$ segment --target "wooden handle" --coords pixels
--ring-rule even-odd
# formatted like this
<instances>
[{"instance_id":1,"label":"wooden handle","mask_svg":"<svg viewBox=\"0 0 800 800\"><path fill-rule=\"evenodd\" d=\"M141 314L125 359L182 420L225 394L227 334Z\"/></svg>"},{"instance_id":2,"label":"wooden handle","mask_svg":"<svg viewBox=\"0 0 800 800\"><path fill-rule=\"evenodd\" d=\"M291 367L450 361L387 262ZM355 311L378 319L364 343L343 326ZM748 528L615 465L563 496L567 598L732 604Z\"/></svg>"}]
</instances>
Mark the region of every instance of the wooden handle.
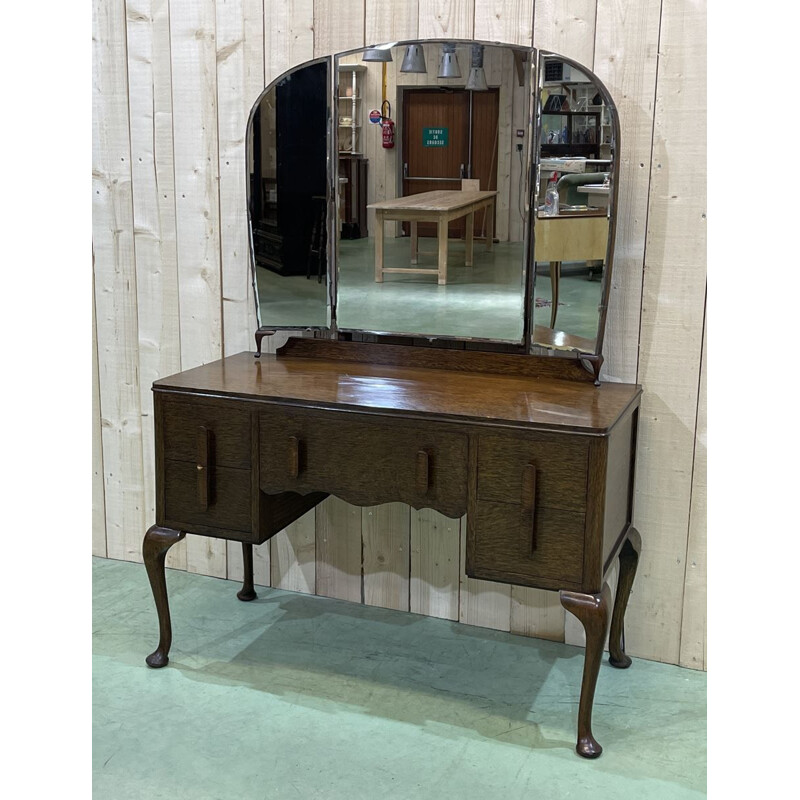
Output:
<instances>
[{"instance_id":1,"label":"wooden handle","mask_svg":"<svg viewBox=\"0 0 800 800\"><path fill-rule=\"evenodd\" d=\"M521 515L521 532L523 537L530 536L531 552L536 551L535 516L536 472L536 466L528 463L523 470L521 504L522 508Z\"/></svg>"},{"instance_id":2,"label":"wooden handle","mask_svg":"<svg viewBox=\"0 0 800 800\"><path fill-rule=\"evenodd\" d=\"M197 501L201 510L206 511L209 505L211 472L211 445L212 431L204 426L199 426L197 433L197 462L196 466L197 474Z\"/></svg>"},{"instance_id":3,"label":"wooden handle","mask_svg":"<svg viewBox=\"0 0 800 800\"><path fill-rule=\"evenodd\" d=\"M294 436L290 436L288 442L288 472L290 477L297 478L299 474L299 455L300 443L298 438Z\"/></svg>"},{"instance_id":4,"label":"wooden handle","mask_svg":"<svg viewBox=\"0 0 800 800\"><path fill-rule=\"evenodd\" d=\"M416 486L418 491L423 494L427 493L429 488L430 470L430 459L427 451L418 451L416 459Z\"/></svg>"}]
</instances>

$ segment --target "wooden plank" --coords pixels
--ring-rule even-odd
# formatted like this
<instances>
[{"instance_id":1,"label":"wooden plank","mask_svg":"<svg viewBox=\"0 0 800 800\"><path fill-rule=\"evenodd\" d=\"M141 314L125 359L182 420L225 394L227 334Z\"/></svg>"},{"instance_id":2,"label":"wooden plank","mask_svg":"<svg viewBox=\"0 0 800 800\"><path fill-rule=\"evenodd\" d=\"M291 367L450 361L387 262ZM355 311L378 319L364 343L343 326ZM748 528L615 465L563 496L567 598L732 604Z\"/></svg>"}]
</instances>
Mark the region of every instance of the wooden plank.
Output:
<instances>
[{"instance_id":1,"label":"wooden plank","mask_svg":"<svg viewBox=\"0 0 800 800\"><path fill-rule=\"evenodd\" d=\"M636 582L626 618L626 635L630 654L673 663L680 661L681 627L698 400L706 283L706 126L706 31L705 8L686 1L665 5L661 23L653 153L641 317L640 353L638 379L645 388L640 415L640 441L637 459L635 522L644 539Z\"/></svg>"},{"instance_id":2,"label":"wooden plank","mask_svg":"<svg viewBox=\"0 0 800 800\"><path fill-rule=\"evenodd\" d=\"M689 532L684 589L683 614L681 628L680 665L705 670L707 666L706 647L707 571L706 567L707 489L707 360L706 353L707 345L706 332L704 324L699 393L689 523Z\"/></svg>"},{"instance_id":3,"label":"wooden plank","mask_svg":"<svg viewBox=\"0 0 800 800\"><path fill-rule=\"evenodd\" d=\"M219 175L222 287L223 353L228 355L251 349L257 324L249 251L247 200L246 131L250 110L264 87L264 32L263 5L261 0L216 0L217 91L219 104ZM266 543L254 549L254 568L256 584L270 585L270 545ZM234 542L227 542L228 576L241 579L241 546Z\"/></svg>"},{"instance_id":4,"label":"wooden plank","mask_svg":"<svg viewBox=\"0 0 800 800\"><path fill-rule=\"evenodd\" d=\"M222 284L223 351L226 356L251 349L257 323L249 254L247 202L247 178L245 136L250 110L264 87L264 43L263 8L260 0L217 0L216 14L217 75L219 155L219 187Z\"/></svg>"},{"instance_id":5,"label":"wooden plank","mask_svg":"<svg viewBox=\"0 0 800 800\"><path fill-rule=\"evenodd\" d=\"M218 359L222 354L222 338L218 139L215 27L215 0L198 0L190 4L172 4L170 9L171 59L173 82L173 119L177 236L177 250L180 310L181 366L185 369ZM227 576L225 541L189 535L186 542L188 571L220 577Z\"/></svg>"},{"instance_id":6,"label":"wooden plank","mask_svg":"<svg viewBox=\"0 0 800 800\"><path fill-rule=\"evenodd\" d=\"M445 516L431 509L411 510L411 518L410 610L415 613L458 621L459 613L460 549L460 521Z\"/></svg>"},{"instance_id":7,"label":"wooden plank","mask_svg":"<svg viewBox=\"0 0 800 800\"><path fill-rule=\"evenodd\" d=\"M362 534L361 509L347 503L332 495L316 507L316 594L360 603L362 599Z\"/></svg>"},{"instance_id":8,"label":"wooden plank","mask_svg":"<svg viewBox=\"0 0 800 800\"><path fill-rule=\"evenodd\" d=\"M478 40L516 44L530 46L532 41L534 0L476 0L474 11L474 38ZM540 3L536 3L537 11Z\"/></svg>"},{"instance_id":9,"label":"wooden plank","mask_svg":"<svg viewBox=\"0 0 800 800\"><path fill-rule=\"evenodd\" d=\"M418 30L420 38L457 38L472 39L474 30L475 0L419 0L419 23Z\"/></svg>"},{"instance_id":10,"label":"wooden plank","mask_svg":"<svg viewBox=\"0 0 800 800\"><path fill-rule=\"evenodd\" d=\"M265 86L270 83L285 71L314 57L314 0L287 0L283 2L268 2L264 4L264 36Z\"/></svg>"},{"instance_id":11,"label":"wooden plank","mask_svg":"<svg viewBox=\"0 0 800 800\"><path fill-rule=\"evenodd\" d=\"M106 518L106 543L108 557L136 561L141 561L141 543L145 528L143 471L141 433L141 397L139 389L138 335L128 104L127 61L125 34L125 9L123 0L97 1L93 2L93 94L92 199L97 348Z\"/></svg>"},{"instance_id":12,"label":"wooden plank","mask_svg":"<svg viewBox=\"0 0 800 800\"><path fill-rule=\"evenodd\" d=\"M469 578L465 573L466 537L466 515L460 519L460 537L461 547L460 570L459 611L459 622L506 631L510 631L511 605L511 586L484 580Z\"/></svg>"},{"instance_id":13,"label":"wooden plank","mask_svg":"<svg viewBox=\"0 0 800 800\"><path fill-rule=\"evenodd\" d=\"M365 0L314 0L314 57L323 56L364 46Z\"/></svg>"},{"instance_id":14,"label":"wooden plank","mask_svg":"<svg viewBox=\"0 0 800 800\"><path fill-rule=\"evenodd\" d=\"M560 642L564 642L565 618L566 613L560 602L558 593L518 586L511 586L511 603L510 632L517 634Z\"/></svg>"},{"instance_id":15,"label":"wooden plank","mask_svg":"<svg viewBox=\"0 0 800 800\"><path fill-rule=\"evenodd\" d=\"M595 29L598 0L536 0L533 19L533 41L535 47L568 57L588 66L594 63Z\"/></svg>"},{"instance_id":16,"label":"wooden plank","mask_svg":"<svg viewBox=\"0 0 800 800\"><path fill-rule=\"evenodd\" d=\"M172 90L169 5L167 0L127 0L127 33L130 125L138 327L138 344L142 425L142 441L146 519L148 524L155 522L155 470L152 384L155 379L181 371L178 280L172 129ZM186 569L186 544L183 540L168 550L167 561L169 567Z\"/></svg>"},{"instance_id":17,"label":"wooden plank","mask_svg":"<svg viewBox=\"0 0 800 800\"><path fill-rule=\"evenodd\" d=\"M374 45L407 39L417 39L419 8L419 0L365 0L365 46Z\"/></svg>"},{"instance_id":18,"label":"wooden plank","mask_svg":"<svg viewBox=\"0 0 800 800\"><path fill-rule=\"evenodd\" d=\"M106 544L106 517L104 491L104 478L102 444L102 432L100 406L100 391L97 346L97 334L94 281L93 276L92 299L92 554L96 556L105 557L107 553Z\"/></svg>"},{"instance_id":19,"label":"wooden plank","mask_svg":"<svg viewBox=\"0 0 800 800\"><path fill-rule=\"evenodd\" d=\"M314 594L316 586L316 544L315 517L316 509L312 509L270 540L271 546L270 556L271 560L271 585L281 589Z\"/></svg>"},{"instance_id":20,"label":"wooden plank","mask_svg":"<svg viewBox=\"0 0 800 800\"><path fill-rule=\"evenodd\" d=\"M410 522L411 510L408 505L400 503L389 503L361 509L362 518L363 566L363 586L364 604L407 611L409 607L410 545Z\"/></svg>"},{"instance_id":21,"label":"wooden plank","mask_svg":"<svg viewBox=\"0 0 800 800\"><path fill-rule=\"evenodd\" d=\"M614 258L613 288L610 297L604 346L605 359L603 378L634 383L637 379L643 267L647 220L656 72L658 55L660 0L646 0L622 5L614 0L598 0L595 42L594 71L607 87L617 106L621 129L621 141L616 242ZM695 136L698 128L692 127Z\"/></svg>"}]
</instances>

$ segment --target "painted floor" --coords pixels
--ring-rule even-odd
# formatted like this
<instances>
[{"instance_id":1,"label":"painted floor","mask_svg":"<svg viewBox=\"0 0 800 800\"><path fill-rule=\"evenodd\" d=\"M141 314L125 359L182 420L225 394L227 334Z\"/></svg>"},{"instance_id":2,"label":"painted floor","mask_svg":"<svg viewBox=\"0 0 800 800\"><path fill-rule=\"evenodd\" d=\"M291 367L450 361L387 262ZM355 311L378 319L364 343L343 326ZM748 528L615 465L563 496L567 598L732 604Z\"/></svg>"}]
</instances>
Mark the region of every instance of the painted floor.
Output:
<instances>
[{"instance_id":1,"label":"painted floor","mask_svg":"<svg viewBox=\"0 0 800 800\"><path fill-rule=\"evenodd\" d=\"M488 253L480 242L475 244L474 267L464 267L464 241L451 240L449 247L448 285L438 286L436 276L387 274L381 284L374 281L374 243L372 239L340 241L340 272L338 319L340 327L371 331L482 338L515 341L521 340L524 291L521 272L523 245L519 243L497 242ZM327 326L326 286L304 276L282 277L260 266L257 271L262 324L271 326L292 325ZM571 265L565 265L562 272L556 328L572 335L593 339L597 332L602 283L599 279L588 280L585 268L577 275ZM385 266L409 267L410 239L386 239ZM549 303L551 296L549 269L545 264L538 266L534 297ZM420 239L420 267L435 268L437 258L434 239ZM550 323L550 306L534 308L534 324L548 327Z\"/></svg>"},{"instance_id":2,"label":"painted floor","mask_svg":"<svg viewBox=\"0 0 800 800\"><path fill-rule=\"evenodd\" d=\"M325 798L351 800L386 798L456 798L460 800L536 798L704 798L706 770L706 674L636 659L628 671L615 670L604 661L598 682L593 729L606 752L596 761L581 760L573 750L583 652L580 648L394 611L265 588L254 603L238 602L234 582L168 570L174 636L170 665L158 671L147 668L143 659L157 644L157 620L143 565L94 559L93 754L94 800Z\"/></svg>"}]
</instances>

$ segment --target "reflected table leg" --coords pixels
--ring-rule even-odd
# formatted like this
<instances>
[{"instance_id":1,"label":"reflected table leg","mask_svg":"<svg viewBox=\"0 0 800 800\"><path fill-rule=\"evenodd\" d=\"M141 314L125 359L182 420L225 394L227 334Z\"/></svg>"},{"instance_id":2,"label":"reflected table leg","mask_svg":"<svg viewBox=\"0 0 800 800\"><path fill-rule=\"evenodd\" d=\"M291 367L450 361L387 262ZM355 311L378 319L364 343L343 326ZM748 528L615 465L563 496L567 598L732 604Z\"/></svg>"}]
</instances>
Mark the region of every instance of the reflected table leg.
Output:
<instances>
[{"instance_id":1,"label":"reflected table leg","mask_svg":"<svg viewBox=\"0 0 800 800\"><path fill-rule=\"evenodd\" d=\"M473 266L473 254L474 232L474 220L475 214L472 212L466 216L466 242L465 246L466 250L466 257L465 262L466 266Z\"/></svg>"},{"instance_id":2,"label":"reflected table leg","mask_svg":"<svg viewBox=\"0 0 800 800\"><path fill-rule=\"evenodd\" d=\"M448 234L448 222L444 215L440 215L438 222L438 285L445 285L447 281Z\"/></svg>"},{"instance_id":3,"label":"reflected table leg","mask_svg":"<svg viewBox=\"0 0 800 800\"><path fill-rule=\"evenodd\" d=\"M376 213L375 254L375 282L383 282L384 255L384 214L378 209Z\"/></svg>"},{"instance_id":4,"label":"reflected table leg","mask_svg":"<svg viewBox=\"0 0 800 800\"><path fill-rule=\"evenodd\" d=\"M551 291L551 315L550 328L555 329L558 305L561 261L550 261L550 267Z\"/></svg>"},{"instance_id":5,"label":"reflected table leg","mask_svg":"<svg viewBox=\"0 0 800 800\"><path fill-rule=\"evenodd\" d=\"M411 265L418 265L418 225L417 221L410 221L411 245Z\"/></svg>"}]
</instances>

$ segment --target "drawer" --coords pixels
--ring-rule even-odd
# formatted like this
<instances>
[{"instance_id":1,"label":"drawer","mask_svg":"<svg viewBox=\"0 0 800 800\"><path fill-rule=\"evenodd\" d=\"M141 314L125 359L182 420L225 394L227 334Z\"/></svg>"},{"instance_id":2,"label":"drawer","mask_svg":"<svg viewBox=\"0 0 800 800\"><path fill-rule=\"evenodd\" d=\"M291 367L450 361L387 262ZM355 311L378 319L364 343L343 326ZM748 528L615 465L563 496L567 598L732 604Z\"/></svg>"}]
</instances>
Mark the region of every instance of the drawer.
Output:
<instances>
[{"instance_id":1,"label":"drawer","mask_svg":"<svg viewBox=\"0 0 800 800\"><path fill-rule=\"evenodd\" d=\"M209 527L239 532L248 532L252 531L251 510L251 471L220 467L209 467L207 471L207 485L204 491L199 485L197 465L193 462L167 460L164 464L164 509L165 523L174 528Z\"/></svg>"},{"instance_id":2,"label":"drawer","mask_svg":"<svg viewBox=\"0 0 800 800\"><path fill-rule=\"evenodd\" d=\"M589 444L585 437L563 435L529 434L523 433L516 435L497 433L480 434L478 438L478 499L509 503L522 503L523 477L529 464L535 468L535 506L583 512L586 506L588 451Z\"/></svg>"},{"instance_id":3,"label":"drawer","mask_svg":"<svg viewBox=\"0 0 800 800\"><path fill-rule=\"evenodd\" d=\"M538 586L542 588L579 588L582 579L585 514L544 507L535 508L532 514L524 512L522 506L481 500L476 504L475 513L468 517L467 562L467 574L472 577Z\"/></svg>"},{"instance_id":4,"label":"drawer","mask_svg":"<svg viewBox=\"0 0 800 800\"><path fill-rule=\"evenodd\" d=\"M219 404L184 398L164 398L162 402L161 419L164 454L165 459L196 462L199 445L209 448L208 459L219 467L246 469L251 465L251 411L245 406L239 407L234 403ZM207 445L202 443L207 436Z\"/></svg>"},{"instance_id":5,"label":"drawer","mask_svg":"<svg viewBox=\"0 0 800 800\"><path fill-rule=\"evenodd\" d=\"M303 494L313 491L325 491L357 505L369 505L395 501L409 504L416 508L435 507L444 514L454 517L466 513L468 450L467 436L436 423L420 425L396 419L386 422L358 414L276 407L260 413L260 488L267 493L294 491Z\"/></svg>"}]
</instances>

